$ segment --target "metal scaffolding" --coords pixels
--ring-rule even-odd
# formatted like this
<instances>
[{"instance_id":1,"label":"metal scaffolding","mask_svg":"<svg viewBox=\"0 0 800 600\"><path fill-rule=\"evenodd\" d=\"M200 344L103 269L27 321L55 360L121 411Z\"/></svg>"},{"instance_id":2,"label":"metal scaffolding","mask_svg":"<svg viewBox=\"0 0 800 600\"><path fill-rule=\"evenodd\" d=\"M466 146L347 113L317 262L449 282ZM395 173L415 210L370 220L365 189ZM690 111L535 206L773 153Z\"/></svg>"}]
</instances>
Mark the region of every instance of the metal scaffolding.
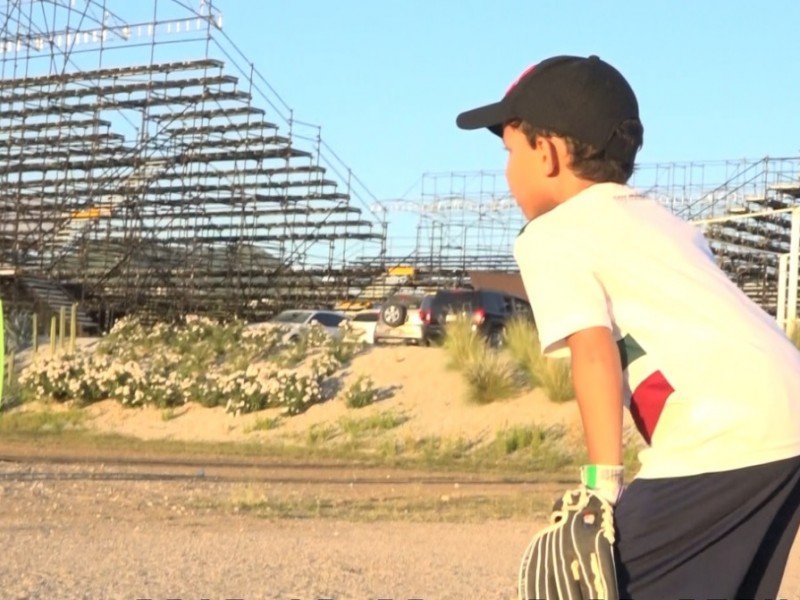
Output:
<instances>
[{"instance_id":1,"label":"metal scaffolding","mask_svg":"<svg viewBox=\"0 0 800 600\"><path fill-rule=\"evenodd\" d=\"M504 174L496 171L479 171L475 172L427 173L421 177L419 196L412 200L387 200L375 206L376 212L382 212L390 232L387 262L391 264L408 264L429 279L459 283L465 280L470 269L512 271L516 266L510 252L514 240L524 221L513 199L508 192ZM404 224L401 234L393 234L393 225L403 213L411 216L411 222Z\"/></svg>"},{"instance_id":2,"label":"metal scaffolding","mask_svg":"<svg viewBox=\"0 0 800 600\"><path fill-rule=\"evenodd\" d=\"M793 301L779 292L796 288L798 273L796 264L793 273L789 267L781 271L781 260L787 261L793 252L796 257L800 241L792 233L792 215L800 206L800 157L697 163L678 163L650 165L637 170L633 183L665 204L677 215L702 227L721 267L743 290L769 313L783 323L787 319L785 311L787 300L794 308L789 310L790 321L796 313L797 296L795 291Z\"/></svg>"},{"instance_id":3,"label":"metal scaffolding","mask_svg":"<svg viewBox=\"0 0 800 600\"><path fill-rule=\"evenodd\" d=\"M728 161L644 164L637 168L630 184L667 207L675 214L702 227L722 268L742 289L768 312L782 321L792 321L796 315L798 267L797 253L800 241L792 236L792 213L796 214L795 230L800 216L800 157ZM401 213L414 214L416 236L407 238L390 237L390 263L407 264L435 278L457 282L466 280L470 269L516 270L511 252L514 238L525 221L510 196L501 170L476 172L423 175L420 195L417 199L388 201L375 209L385 209L384 220L389 224Z\"/></svg>"},{"instance_id":4,"label":"metal scaffolding","mask_svg":"<svg viewBox=\"0 0 800 600\"><path fill-rule=\"evenodd\" d=\"M193 312L261 319L285 305L318 305L339 299L383 267L385 255L385 232L370 209L375 199L320 138L319 128L296 120L291 110L222 30L223 14L208 0L191 7L183 0L156 0L133 3L110 0L17 0L0 3L0 211L0 292L12 302L32 304L47 313L73 297L101 328L123 313L140 312L168 316Z\"/></svg>"}]
</instances>

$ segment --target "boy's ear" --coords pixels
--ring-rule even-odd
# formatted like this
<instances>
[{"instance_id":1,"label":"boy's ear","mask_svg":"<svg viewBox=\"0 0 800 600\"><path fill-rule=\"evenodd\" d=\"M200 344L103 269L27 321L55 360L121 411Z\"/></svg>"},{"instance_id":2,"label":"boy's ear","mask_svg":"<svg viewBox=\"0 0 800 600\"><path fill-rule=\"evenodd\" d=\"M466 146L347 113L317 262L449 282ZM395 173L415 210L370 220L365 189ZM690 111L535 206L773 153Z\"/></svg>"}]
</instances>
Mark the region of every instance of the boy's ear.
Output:
<instances>
[{"instance_id":1,"label":"boy's ear","mask_svg":"<svg viewBox=\"0 0 800 600\"><path fill-rule=\"evenodd\" d=\"M537 148L540 153L543 168L545 176L550 177L554 177L558 175L562 166L563 159L560 154L560 149L557 142L564 142L557 138L537 136Z\"/></svg>"}]
</instances>

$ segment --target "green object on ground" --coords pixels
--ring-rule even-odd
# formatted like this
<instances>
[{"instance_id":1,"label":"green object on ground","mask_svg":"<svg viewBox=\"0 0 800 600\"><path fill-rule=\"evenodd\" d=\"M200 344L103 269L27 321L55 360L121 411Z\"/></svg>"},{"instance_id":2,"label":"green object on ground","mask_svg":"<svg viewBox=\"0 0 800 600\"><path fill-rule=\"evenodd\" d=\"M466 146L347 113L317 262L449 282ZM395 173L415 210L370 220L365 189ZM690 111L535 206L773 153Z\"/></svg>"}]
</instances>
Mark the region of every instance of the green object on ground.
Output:
<instances>
[{"instance_id":1,"label":"green object on ground","mask_svg":"<svg viewBox=\"0 0 800 600\"><path fill-rule=\"evenodd\" d=\"M3 400L3 385L5 378L4 364L5 362L5 351L4 328L3 309L2 300L0 300L0 406L2 406Z\"/></svg>"}]
</instances>

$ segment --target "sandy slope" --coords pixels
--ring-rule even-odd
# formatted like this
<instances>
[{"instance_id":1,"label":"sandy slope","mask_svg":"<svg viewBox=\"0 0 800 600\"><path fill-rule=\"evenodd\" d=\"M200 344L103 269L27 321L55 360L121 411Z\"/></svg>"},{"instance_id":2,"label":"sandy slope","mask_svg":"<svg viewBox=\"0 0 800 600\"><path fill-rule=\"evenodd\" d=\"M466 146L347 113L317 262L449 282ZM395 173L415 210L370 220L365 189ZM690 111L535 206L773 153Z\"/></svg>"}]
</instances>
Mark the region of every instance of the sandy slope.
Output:
<instances>
[{"instance_id":1,"label":"sandy slope","mask_svg":"<svg viewBox=\"0 0 800 600\"><path fill-rule=\"evenodd\" d=\"M305 414L284 418L276 429L258 430L253 428L257 421L280 416L280 410L272 409L253 414L237 416L226 414L223 408L205 408L196 404L190 404L170 412L153 408L130 409L108 401L88 407L89 425L100 431L120 433L145 439L164 438L180 440L237 441L265 439L273 440L304 435L312 426L335 423L341 419L364 419L381 412L390 412L408 419L402 425L392 430L391 435L400 438L420 438L432 436L473 441L485 441L492 438L497 430L515 426L563 424L572 429L579 419L575 402L560 404L551 403L540 391L525 393L516 398L487 405L475 405L466 401L466 389L460 374L446 368L446 358L442 349L398 346L372 348L356 358L338 378L339 394L333 400L311 407ZM374 405L360 409L347 408L341 398L343 393L360 375L369 375L385 397Z\"/></svg>"}]
</instances>

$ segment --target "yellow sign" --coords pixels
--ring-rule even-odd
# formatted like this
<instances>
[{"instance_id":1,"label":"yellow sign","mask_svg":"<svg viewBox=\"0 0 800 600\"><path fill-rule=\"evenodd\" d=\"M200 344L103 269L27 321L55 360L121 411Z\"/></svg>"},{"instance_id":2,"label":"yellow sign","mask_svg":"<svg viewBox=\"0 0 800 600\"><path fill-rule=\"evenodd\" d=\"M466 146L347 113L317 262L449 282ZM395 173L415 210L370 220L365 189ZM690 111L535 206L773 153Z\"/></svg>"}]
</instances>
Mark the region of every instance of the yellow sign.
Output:
<instances>
[{"instance_id":1,"label":"yellow sign","mask_svg":"<svg viewBox=\"0 0 800 600\"><path fill-rule=\"evenodd\" d=\"M411 266L405 266L401 265L388 268L388 274L392 276L407 276L412 277L415 275L416 269Z\"/></svg>"},{"instance_id":2,"label":"yellow sign","mask_svg":"<svg viewBox=\"0 0 800 600\"><path fill-rule=\"evenodd\" d=\"M71 213L71 218L75 220L96 219L105 216L110 216L110 209L103 207L91 207L79 210L78 210Z\"/></svg>"},{"instance_id":3,"label":"yellow sign","mask_svg":"<svg viewBox=\"0 0 800 600\"><path fill-rule=\"evenodd\" d=\"M367 309L372 308L373 303L369 301L350 300L346 300L335 303L334 310L341 311L354 311L363 310Z\"/></svg>"}]
</instances>

